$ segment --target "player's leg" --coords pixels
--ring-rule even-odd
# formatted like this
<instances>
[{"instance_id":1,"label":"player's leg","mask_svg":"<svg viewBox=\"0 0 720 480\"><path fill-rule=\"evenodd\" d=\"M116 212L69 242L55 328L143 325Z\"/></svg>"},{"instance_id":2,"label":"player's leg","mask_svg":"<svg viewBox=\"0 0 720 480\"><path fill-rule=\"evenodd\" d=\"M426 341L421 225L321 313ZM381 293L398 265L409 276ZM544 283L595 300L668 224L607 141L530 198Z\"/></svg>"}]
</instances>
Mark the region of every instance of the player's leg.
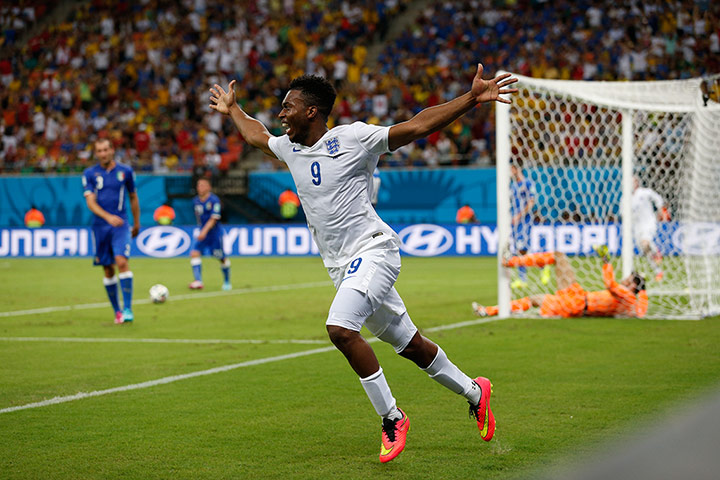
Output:
<instances>
[{"instance_id":1,"label":"player's leg","mask_svg":"<svg viewBox=\"0 0 720 480\"><path fill-rule=\"evenodd\" d=\"M131 322L135 319L132 310L133 282L133 274L130 269L128 260L125 256L117 255L116 257L116 263L118 267L118 276L123 299L124 308L123 311L123 318L125 322Z\"/></svg>"},{"instance_id":2,"label":"player's leg","mask_svg":"<svg viewBox=\"0 0 720 480\"><path fill-rule=\"evenodd\" d=\"M510 308L511 312L519 312L528 310L532 307L540 306L544 294L515 299L511 301ZM472 302L472 308L474 313L480 317L491 316L497 316L499 313L499 306L485 306L481 305L476 302Z\"/></svg>"},{"instance_id":3,"label":"player's leg","mask_svg":"<svg viewBox=\"0 0 720 480\"><path fill-rule=\"evenodd\" d=\"M133 274L130 269L128 259L130 255L131 245L131 238L129 226L125 226L113 228L112 233L113 239L112 244L115 263L118 269L118 275L120 287L122 293L124 309L123 310L123 318L124 322L131 322L135 319L132 310L133 282Z\"/></svg>"},{"instance_id":4,"label":"player's leg","mask_svg":"<svg viewBox=\"0 0 720 480\"><path fill-rule=\"evenodd\" d=\"M539 253L534 253L517 256L512 256L503 261L503 266L511 268L517 268L522 266L527 267L539 267L541 268L546 266L555 264L555 252L537 252Z\"/></svg>"},{"instance_id":5,"label":"player's leg","mask_svg":"<svg viewBox=\"0 0 720 480\"><path fill-rule=\"evenodd\" d=\"M392 345L398 354L413 361L433 379L450 390L465 397L470 405L470 411L477 418L484 439L491 440L494 430L494 419L490 413L486 420L486 411L489 412L490 382L482 376L473 380L448 359L444 351L436 344L420 334L407 313L404 303L393 285L383 299L383 304L366 320L365 325L371 332L381 340Z\"/></svg>"},{"instance_id":6,"label":"player's leg","mask_svg":"<svg viewBox=\"0 0 720 480\"><path fill-rule=\"evenodd\" d=\"M468 401L470 414L475 418L483 440L490 441L494 435L495 427L495 419L490 408L490 400L492 389L492 385L486 377L478 377L472 379L458 368L447 356L442 348L416 331L413 337L406 347L401 351L400 355L411 360L434 380L456 394L462 395Z\"/></svg>"},{"instance_id":7,"label":"player's leg","mask_svg":"<svg viewBox=\"0 0 720 480\"><path fill-rule=\"evenodd\" d=\"M554 256L555 260L555 271L557 286L557 290L562 290L577 282L574 270L567 256L563 253L555 252Z\"/></svg>"},{"instance_id":8,"label":"player's leg","mask_svg":"<svg viewBox=\"0 0 720 480\"><path fill-rule=\"evenodd\" d=\"M514 238L515 250L520 256L527 254L529 241L529 225L522 223L515 226ZM518 278L512 281L510 285L512 289L521 289L527 287L527 267L523 265L517 266Z\"/></svg>"},{"instance_id":9,"label":"player's leg","mask_svg":"<svg viewBox=\"0 0 720 480\"><path fill-rule=\"evenodd\" d=\"M195 247L190 253L190 264L192 269L193 277L193 281L187 286L191 289L202 289L204 285L202 281L202 266L201 251Z\"/></svg>"},{"instance_id":10,"label":"player's leg","mask_svg":"<svg viewBox=\"0 0 720 480\"><path fill-rule=\"evenodd\" d=\"M222 289L226 291L232 290L232 285L230 279L231 263L229 258L225 257L220 259L221 269L223 277L223 282Z\"/></svg>"},{"instance_id":11,"label":"player's leg","mask_svg":"<svg viewBox=\"0 0 720 480\"><path fill-rule=\"evenodd\" d=\"M94 265L99 266L103 266L104 272L103 283L114 313L114 322L117 324L122 324L123 320L118 298L118 278L115 274L114 261L112 250L112 245L111 226L93 226L92 235L95 247Z\"/></svg>"},{"instance_id":12,"label":"player's leg","mask_svg":"<svg viewBox=\"0 0 720 480\"><path fill-rule=\"evenodd\" d=\"M118 278L115 274L115 270L113 265L104 265L104 275L103 282L115 316L113 321L117 324L122 324L124 321L118 298Z\"/></svg>"},{"instance_id":13,"label":"player's leg","mask_svg":"<svg viewBox=\"0 0 720 480\"><path fill-rule=\"evenodd\" d=\"M657 230L657 224L651 219L650 221L642 222L635 224L633 228L635 239L641 253L645 256L652 268L658 281L662 280L663 274L661 266L662 258L659 248L655 245L654 240Z\"/></svg>"},{"instance_id":14,"label":"player's leg","mask_svg":"<svg viewBox=\"0 0 720 480\"><path fill-rule=\"evenodd\" d=\"M642 239L640 243L642 252L650 264L656 276L656 280L662 280L663 274L661 266L662 256L658 248L653 241L651 235L648 235Z\"/></svg>"},{"instance_id":15,"label":"player's leg","mask_svg":"<svg viewBox=\"0 0 720 480\"><path fill-rule=\"evenodd\" d=\"M380 462L392 461L404 449L407 432L409 428L409 420L406 414L398 408L382 369L372 348L359 333L366 318L373 314L373 307L367 295L353 288L339 288L330 309L326 326L331 341L346 358L352 369L358 374L362 386L375 410L382 420L382 424Z\"/></svg>"},{"instance_id":16,"label":"player's leg","mask_svg":"<svg viewBox=\"0 0 720 480\"><path fill-rule=\"evenodd\" d=\"M224 291L228 291L232 289L230 281L230 260L225 255L223 244L223 236L221 232L217 232L212 239L212 255L220 261L221 269L223 277L223 283L222 288Z\"/></svg>"}]
</instances>

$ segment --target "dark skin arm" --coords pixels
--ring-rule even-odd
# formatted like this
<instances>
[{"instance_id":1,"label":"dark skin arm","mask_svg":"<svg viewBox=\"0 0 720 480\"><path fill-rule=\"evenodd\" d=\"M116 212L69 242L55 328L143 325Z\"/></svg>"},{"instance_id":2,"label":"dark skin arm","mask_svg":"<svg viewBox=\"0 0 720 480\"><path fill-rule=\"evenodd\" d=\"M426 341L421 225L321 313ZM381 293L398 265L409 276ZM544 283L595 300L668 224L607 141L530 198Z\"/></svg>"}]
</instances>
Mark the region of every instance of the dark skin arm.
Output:
<instances>
[{"instance_id":1,"label":"dark skin arm","mask_svg":"<svg viewBox=\"0 0 720 480\"><path fill-rule=\"evenodd\" d=\"M238 130L244 139L251 145L261 150L266 154L274 158L277 158L268 145L268 141L271 135L263 123L255 119L242 110L236 102L234 88L236 80L232 80L229 84L227 93L220 85L216 84L209 90L212 94L210 107L220 113L229 115Z\"/></svg>"},{"instance_id":2,"label":"dark skin arm","mask_svg":"<svg viewBox=\"0 0 720 480\"><path fill-rule=\"evenodd\" d=\"M516 88L505 88L518 81L508 73L503 74L491 80L482 80L483 65L478 63L478 68L470 91L446 103L424 109L408 121L391 126L388 137L389 147L391 151L415 141L444 128L479 104L494 101L509 104L511 100L500 97L501 94L509 94L518 92Z\"/></svg>"}]
</instances>

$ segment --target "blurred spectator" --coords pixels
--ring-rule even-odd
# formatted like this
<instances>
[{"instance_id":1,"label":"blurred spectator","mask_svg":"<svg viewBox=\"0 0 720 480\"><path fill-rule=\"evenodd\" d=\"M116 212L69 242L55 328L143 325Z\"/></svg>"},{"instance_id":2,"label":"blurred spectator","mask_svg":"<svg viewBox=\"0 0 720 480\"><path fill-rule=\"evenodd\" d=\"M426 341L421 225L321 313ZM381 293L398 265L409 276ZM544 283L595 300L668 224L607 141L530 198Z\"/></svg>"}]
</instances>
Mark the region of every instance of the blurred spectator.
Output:
<instances>
[{"instance_id":1,"label":"blurred spectator","mask_svg":"<svg viewBox=\"0 0 720 480\"><path fill-rule=\"evenodd\" d=\"M39 210L33 205L30 210L27 211L25 215L24 220L26 227L31 228L38 228L43 226L45 222L45 218L41 211Z\"/></svg>"},{"instance_id":2,"label":"blurred spectator","mask_svg":"<svg viewBox=\"0 0 720 480\"><path fill-rule=\"evenodd\" d=\"M281 216L285 219L292 219L297 215L299 206L300 206L300 201L297 195L293 190L287 189L280 194L278 202L280 207Z\"/></svg>"},{"instance_id":3,"label":"blurred spectator","mask_svg":"<svg viewBox=\"0 0 720 480\"><path fill-rule=\"evenodd\" d=\"M99 0L78 4L63 21L44 26L37 22L47 17L47 2L30 0L0 5L2 31L0 61L0 130L17 151L0 159L0 171L81 171L89 165L88 134L111 138L120 161L148 171L189 171L201 164L223 173L238 161L243 149L221 150L234 130L207 109L207 88L213 83L225 84L234 77L238 99L248 113L262 120L272 133L281 133L277 103L290 79L302 73L324 74L341 88L332 118L340 124L351 118L386 125L398 123L423 108L454 98L473 75L475 62L481 57L490 76L499 64L513 72L537 77L582 80L662 80L706 76L720 71L720 2L614 2L610 0L507 1L465 0L461 2L429 1L406 30L384 45L375 65L370 70L367 47L384 40L391 21L401 15L411 0L375 0L357 4L341 0L255 2L250 0L186 1L157 0L138 2ZM381 166L417 166L487 164L494 155L494 128L492 108L475 109L440 135L381 158ZM270 162L262 167L278 167Z\"/></svg>"},{"instance_id":4,"label":"blurred spectator","mask_svg":"<svg viewBox=\"0 0 720 480\"><path fill-rule=\"evenodd\" d=\"M168 204L170 203L165 203L157 208L154 212L153 218L158 224L163 225L171 225L175 218L175 212L173 208Z\"/></svg>"},{"instance_id":5,"label":"blurred spectator","mask_svg":"<svg viewBox=\"0 0 720 480\"><path fill-rule=\"evenodd\" d=\"M474 210L467 204L465 204L457 211L456 218L456 222L462 224L474 223L478 221L477 220Z\"/></svg>"}]
</instances>

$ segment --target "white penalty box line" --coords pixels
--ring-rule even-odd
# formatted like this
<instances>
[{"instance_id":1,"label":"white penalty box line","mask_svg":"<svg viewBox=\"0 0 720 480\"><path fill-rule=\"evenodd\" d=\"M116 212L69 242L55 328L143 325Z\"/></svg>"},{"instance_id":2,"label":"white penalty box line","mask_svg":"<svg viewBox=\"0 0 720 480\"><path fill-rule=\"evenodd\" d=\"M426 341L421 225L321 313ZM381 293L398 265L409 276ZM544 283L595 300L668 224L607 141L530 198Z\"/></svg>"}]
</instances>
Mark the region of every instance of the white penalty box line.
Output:
<instances>
[{"instance_id":1,"label":"white penalty box line","mask_svg":"<svg viewBox=\"0 0 720 480\"><path fill-rule=\"evenodd\" d=\"M258 359L185 374L170 376L154 380L107 389L88 392L82 392L72 395L55 397L47 400L11 407L0 409L0 414L35 408L44 407L88 398L141 389L172 383L183 380L220 373L242 368L293 359L306 356L333 351L337 348L329 346L294 353ZM428 328L422 331L432 332L462 328L502 320L504 318L493 317ZM373 343L379 341L376 337L367 340Z\"/></svg>"},{"instance_id":2,"label":"white penalty box line","mask_svg":"<svg viewBox=\"0 0 720 480\"><path fill-rule=\"evenodd\" d=\"M224 291L203 292L175 295L170 298L171 302L182 300L190 300L194 299L247 294L293 290L299 289L315 288L332 285L327 281L315 282L283 285L277 285L261 287L254 287ZM32 309L0 312L0 318L18 316L35 315L65 311L84 310L108 307L109 303L105 302L95 303L48 307ZM147 304L152 303L150 299L134 299L132 304Z\"/></svg>"}]
</instances>

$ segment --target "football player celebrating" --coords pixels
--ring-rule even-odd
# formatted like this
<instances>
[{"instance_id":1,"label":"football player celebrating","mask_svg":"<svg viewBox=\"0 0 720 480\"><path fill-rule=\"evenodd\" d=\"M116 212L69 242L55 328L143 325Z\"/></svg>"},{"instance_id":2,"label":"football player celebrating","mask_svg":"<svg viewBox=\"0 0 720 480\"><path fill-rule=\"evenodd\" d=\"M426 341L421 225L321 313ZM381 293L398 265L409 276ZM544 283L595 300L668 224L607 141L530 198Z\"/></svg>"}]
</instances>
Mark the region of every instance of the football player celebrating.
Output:
<instances>
[{"instance_id":1,"label":"football player celebrating","mask_svg":"<svg viewBox=\"0 0 720 480\"><path fill-rule=\"evenodd\" d=\"M662 254L654 241L657 231L657 220L670 221L670 215L661 196L650 188L641 187L637 177L633 177L633 192L631 200L632 213L633 236L637 246L641 252L649 261L654 271L656 281L661 281L664 275L661 268Z\"/></svg>"},{"instance_id":2,"label":"football player celebrating","mask_svg":"<svg viewBox=\"0 0 720 480\"><path fill-rule=\"evenodd\" d=\"M99 139L94 144L94 153L99 163L85 170L82 179L87 207L94 215L92 229L95 246L94 265L102 265L104 269L104 284L111 304L115 313L115 324L134 321L134 316L132 310L133 274L130 270L128 261L131 247L131 236L136 237L140 228L140 207L135 185L135 176L132 167L115 162L115 150L108 139ZM133 217L133 227L128 226L126 208L126 190ZM117 288L118 282L122 291L124 310L120 309ZM115 276L115 264L119 273Z\"/></svg>"},{"instance_id":3,"label":"football player celebrating","mask_svg":"<svg viewBox=\"0 0 720 480\"><path fill-rule=\"evenodd\" d=\"M359 332L363 324L377 337L393 346L398 354L413 361L432 378L450 390L466 398L484 440L489 441L494 434L495 421L490 408L491 382L485 377L470 378L454 364L440 347L419 333L394 285L401 268L398 236L377 214L371 203L372 175L380 156L444 128L456 119L482 103L494 101L511 103L499 95L514 93L517 89L508 87L518 80L506 73L488 81L482 78L483 68L479 63L470 91L446 103L425 109L409 120L389 127L371 125L361 122L328 128L327 124L336 96L334 88L325 78L305 75L293 80L283 101L279 115L286 134L279 137L271 135L262 123L246 114L236 102L233 79L226 90L216 84L211 88L210 107L229 116L248 143L287 164L293 177L310 229L336 290L326 323L327 331L332 342L344 355L355 372L382 422L380 462L389 462L404 449L409 420L405 412L398 408L373 349Z\"/></svg>"}]
</instances>

